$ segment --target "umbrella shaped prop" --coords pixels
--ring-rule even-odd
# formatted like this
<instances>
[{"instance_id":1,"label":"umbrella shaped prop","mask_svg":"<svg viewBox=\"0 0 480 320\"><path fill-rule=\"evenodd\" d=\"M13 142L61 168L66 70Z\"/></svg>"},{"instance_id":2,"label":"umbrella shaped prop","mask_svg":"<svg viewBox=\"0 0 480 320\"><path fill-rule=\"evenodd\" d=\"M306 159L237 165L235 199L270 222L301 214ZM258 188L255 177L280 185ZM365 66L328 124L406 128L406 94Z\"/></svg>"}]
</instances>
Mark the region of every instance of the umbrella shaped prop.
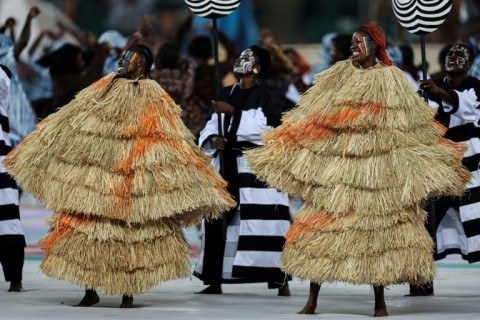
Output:
<instances>
[{"instance_id":1,"label":"umbrella shaped prop","mask_svg":"<svg viewBox=\"0 0 480 320\"><path fill-rule=\"evenodd\" d=\"M427 79L426 64L425 35L434 31L445 21L452 7L452 0L392 0L392 4L394 12L401 26L405 28L411 33L420 35L422 62L422 67L423 79ZM424 97L427 101L426 93L424 91Z\"/></svg>"},{"instance_id":2,"label":"umbrella shaped prop","mask_svg":"<svg viewBox=\"0 0 480 320\"><path fill-rule=\"evenodd\" d=\"M227 16L235 10L240 4L241 0L185 0L185 2L193 13L205 18L212 19L212 29L214 44L213 43L215 67L215 100L218 100L220 95L220 68L218 54L218 38L217 19ZM218 114L218 132L219 136L223 135L222 123L220 114ZM223 175L223 153L220 151L218 155L220 164L220 168L219 172Z\"/></svg>"}]
</instances>

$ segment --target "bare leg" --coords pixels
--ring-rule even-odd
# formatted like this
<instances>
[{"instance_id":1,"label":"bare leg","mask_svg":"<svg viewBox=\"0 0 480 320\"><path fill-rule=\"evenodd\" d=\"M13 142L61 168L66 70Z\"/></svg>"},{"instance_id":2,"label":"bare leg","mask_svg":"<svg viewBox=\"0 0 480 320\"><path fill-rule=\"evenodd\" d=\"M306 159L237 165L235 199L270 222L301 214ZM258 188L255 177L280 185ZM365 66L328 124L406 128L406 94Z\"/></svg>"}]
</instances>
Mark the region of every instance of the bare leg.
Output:
<instances>
[{"instance_id":1,"label":"bare leg","mask_svg":"<svg viewBox=\"0 0 480 320\"><path fill-rule=\"evenodd\" d=\"M98 303L99 301L100 300L98 295L95 290L87 290L89 289L85 290L85 294L82 300L76 305L73 306L87 307Z\"/></svg>"},{"instance_id":2,"label":"bare leg","mask_svg":"<svg viewBox=\"0 0 480 320\"><path fill-rule=\"evenodd\" d=\"M388 316L384 296L384 287L382 286L373 286L375 299L374 316L375 317L379 317Z\"/></svg>"},{"instance_id":3,"label":"bare leg","mask_svg":"<svg viewBox=\"0 0 480 320\"><path fill-rule=\"evenodd\" d=\"M317 301L321 285L313 282L310 282L310 287L309 296L305 306L304 306L302 310L297 313L299 314L314 314L317 305Z\"/></svg>"},{"instance_id":4,"label":"bare leg","mask_svg":"<svg viewBox=\"0 0 480 320\"><path fill-rule=\"evenodd\" d=\"M290 290L289 289L289 285L287 281L283 286L278 289L278 296L291 296Z\"/></svg>"},{"instance_id":5,"label":"bare leg","mask_svg":"<svg viewBox=\"0 0 480 320\"><path fill-rule=\"evenodd\" d=\"M223 292L220 283L213 283L203 290L195 293L199 294L222 294Z\"/></svg>"},{"instance_id":6,"label":"bare leg","mask_svg":"<svg viewBox=\"0 0 480 320\"><path fill-rule=\"evenodd\" d=\"M132 308L133 306L133 295L123 295L122 298L122 302L120 306L120 308Z\"/></svg>"},{"instance_id":7,"label":"bare leg","mask_svg":"<svg viewBox=\"0 0 480 320\"><path fill-rule=\"evenodd\" d=\"M9 287L8 292L23 292L25 291L22 286L22 282L20 281L11 281L10 285L10 289Z\"/></svg>"}]
</instances>

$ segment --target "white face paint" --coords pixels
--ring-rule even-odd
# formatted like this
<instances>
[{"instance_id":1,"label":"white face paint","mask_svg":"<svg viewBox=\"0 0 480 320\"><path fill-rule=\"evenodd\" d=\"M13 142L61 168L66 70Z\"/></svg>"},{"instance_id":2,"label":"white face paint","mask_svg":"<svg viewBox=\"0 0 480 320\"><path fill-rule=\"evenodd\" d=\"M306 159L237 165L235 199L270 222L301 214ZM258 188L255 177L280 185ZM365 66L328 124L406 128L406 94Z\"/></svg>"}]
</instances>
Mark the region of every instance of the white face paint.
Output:
<instances>
[{"instance_id":1,"label":"white face paint","mask_svg":"<svg viewBox=\"0 0 480 320\"><path fill-rule=\"evenodd\" d=\"M255 59L254 52L250 49L245 49L240 55L235 62L233 69L233 72L237 74L248 74L253 72L253 68L255 64Z\"/></svg>"},{"instance_id":2,"label":"white face paint","mask_svg":"<svg viewBox=\"0 0 480 320\"><path fill-rule=\"evenodd\" d=\"M447 55L445 63L445 67L447 72L463 72L468 71L467 63L471 62L470 61L470 55L468 51L464 46L454 45L450 50Z\"/></svg>"}]
</instances>

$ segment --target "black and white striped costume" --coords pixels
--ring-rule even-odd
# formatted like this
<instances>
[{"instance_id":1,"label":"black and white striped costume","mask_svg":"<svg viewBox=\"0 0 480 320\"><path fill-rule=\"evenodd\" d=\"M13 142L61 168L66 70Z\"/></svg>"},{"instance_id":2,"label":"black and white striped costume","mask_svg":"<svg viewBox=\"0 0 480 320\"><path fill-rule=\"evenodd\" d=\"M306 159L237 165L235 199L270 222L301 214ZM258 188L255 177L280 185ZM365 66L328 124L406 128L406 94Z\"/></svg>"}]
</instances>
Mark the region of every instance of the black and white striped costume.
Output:
<instances>
[{"instance_id":1,"label":"black and white striped costume","mask_svg":"<svg viewBox=\"0 0 480 320\"><path fill-rule=\"evenodd\" d=\"M480 158L480 81L473 77L467 77L457 88L453 89L449 87L445 80L437 80L435 85L449 91L453 96L455 101L452 105L436 96L429 96L429 104L438 109L437 119L448 128L445 137L455 142L462 142L468 146L463 159L463 164L472 174L472 179L466 187L468 191L460 198L442 197L435 202L435 212L437 228L436 235L437 244L436 253L436 260L441 259L451 253L459 253L471 263L480 261L480 172L479 168Z\"/></svg>"},{"instance_id":2,"label":"black and white striped costume","mask_svg":"<svg viewBox=\"0 0 480 320\"><path fill-rule=\"evenodd\" d=\"M7 98L10 86L9 70L1 65L0 72L0 261L2 265L6 281L21 281L24 256L25 239L20 222L19 207L19 196L17 187L15 182L6 171L2 163L6 155L11 149L11 145L9 135L9 124L7 114Z\"/></svg>"},{"instance_id":3,"label":"black and white striped costume","mask_svg":"<svg viewBox=\"0 0 480 320\"><path fill-rule=\"evenodd\" d=\"M268 187L252 174L243 156L242 150L256 147L262 144L260 137L261 132L278 124L280 119L280 113L270 106L272 96L263 86L258 85L250 89L242 90L237 84L223 89L220 100L228 102L236 108L233 116L222 114L225 134L227 143L224 153L225 180L229 182L228 189L238 203L238 207L225 214L224 221L203 222L202 252L194 273L207 284L216 283L268 282L270 288L280 287L287 278L279 267L280 256L285 241L284 237L290 226L288 195ZM200 134L199 143L207 153L214 155L213 164L219 169L219 160L209 139L218 134L216 113L214 114Z\"/></svg>"}]
</instances>

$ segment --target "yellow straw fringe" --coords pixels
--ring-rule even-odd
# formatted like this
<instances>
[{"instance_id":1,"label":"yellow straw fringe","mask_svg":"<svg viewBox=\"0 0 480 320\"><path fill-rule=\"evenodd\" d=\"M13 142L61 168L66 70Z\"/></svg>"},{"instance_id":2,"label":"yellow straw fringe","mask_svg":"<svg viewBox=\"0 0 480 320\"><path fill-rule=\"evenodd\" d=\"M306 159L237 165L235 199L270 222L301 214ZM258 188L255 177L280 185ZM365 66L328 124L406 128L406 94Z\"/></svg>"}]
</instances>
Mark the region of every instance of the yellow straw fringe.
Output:
<instances>
[{"instance_id":1,"label":"yellow straw fringe","mask_svg":"<svg viewBox=\"0 0 480 320\"><path fill-rule=\"evenodd\" d=\"M339 260L335 260L317 254L315 257L306 257L302 254L301 249L292 249L288 247L282 252L281 261L282 269L288 273L293 274L303 280L309 280L316 283L333 282L343 281L358 285L366 284L387 286L397 284L423 284L429 282L435 277L436 273L432 254L418 255L418 248L411 248L386 252L381 255L364 256L362 260L355 257L350 257Z\"/></svg>"},{"instance_id":2,"label":"yellow straw fringe","mask_svg":"<svg viewBox=\"0 0 480 320\"><path fill-rule=\"evenodd\" d=\"M159 220L146 223L127 223L121 220L114 220L97 217L86 216L79 214L60 213L55 213L47 222L54 232L58 230L61 226L72 229L76 232L86 235L88 239L95 240L102 242L115 241L122 242L126 244L139 242L143 242L165 237L175 233L182 234L178 221L172 218L166 218Z\"/></svg>"},{"instance_id":3,"label":"yellow straw fringe","mask_svg":"<svg viewBox=\"0 0 480 320\"><path fill-rule=\"evenodd\" d=\"M131 243L126 243L111 240L106 243L89 238L85 235L80 233L72 233L69 237L64 237L57 241L52 249L46 251L48 261L49 255L60 256L86 270L97 270L100 272L104 272L112 270L122 270L125 272L132 272L138 269L143 269L154 270L160 266L165 265L169 265L173 268L178 262L182 266L183 261L188 260L187 256L189 248L183 237L181 230L177 233L150 241ZM40 244L43 245L45 241L49 241L47 236Z\"/></svg>"},{"instance_id":4,"label":"yellow straw fringe","mask_svg":"<svg viewBox=\"0 0 480 320\"><path fill-rule=\"evenodd\" d=\"M333 232L347 230L353 230L366 231L377 230L382 231L393 227L398 224L413 223L423 224L426 219L426 213L421 205L416 205L409 208L397 211L364 211L348 212L337 217L331 213L319 210L307 202L296 212L294 224L299 224L308 225L310 230L315 230L320 229L326 232ZM318 220L325 219L331 223L319 226L315 223Z\"/></svg>"},{"instance_id":5,"label":"yellow straw fringe","mask_svg":"<svg viewBox=\"0 0 480 320\"><path fill-rule=\"evenodd\" d=\"M430 145L437 142L439 137L445 133L445 127L433 126L433 130L431 130L432 125L429 123L408 132L396 129L377 129L373 130L369 129L360 131L343 130L333 130L327 129L328 139L322 137L317 133L322 129L312 132L312 137L308 137L305 132L284 130L280 131L266 131L262 137L267 147L271 145L276 148L281 148L294 150L306 148L317 154L321 154L325 156L336 156L367 157L382 154L392 150L421 145Z\"/></svg>"},{"instance_id":6,"label":"yellow straw fringe","mask_svg":"<svg viewBox=\"0 0 480 320\"><path fill-rule=\"evenodd\" d=\"M67 186L63 183L55 180L53 180L48 183L51 190L59 190L55 193L50 192L36 196L39 200L45 203L52 203L49 207L52 211L59 212L63 211L70 212L79 212L83 214L115 219L121 219L130 223L140 223L147 222L158 219L162 217L171 217L176 216L180 219L185 211L192 210L199 207L208 206L214 208L210 211L205 213L206 219L214 219L219 217L221 213L231 207L231 203L225 198L229 196L226 191L220 191L215 188L204 188L200 189L191 186L178 192L165 191L161 193L143 196L133 196L124 199L114 195L100 195L97 191L83 187L74 187L70 186L68 191L61 191ZM86 202L86 198L92 201ZM220 199L219 195L225 197Z\"/></svg>"},{"instance_id":7,"label":"yellow straw fringe","mask_svg":"<svg viewBox=\"0 0 480 320\"><path fill-rule=\"evenodd\" d=\"M86 288L91 289L101 288L103 294L110 295L134 295L144 293L161 282L189 276L191 272L189 260L185 256L182 261L178 261L169 265L165 265L159 266L154 269L140 269L130 272L126 272L123 270L111 270L100 272L96 269L85 269L59 256L51 256L40 265L41 270L48 276L67 281Z\"/></svg>"},{"instance_id":8,"label":"yellow straw fringe","mask_svg":"<svg viewBox=\"0 0 480 320\"><path fill-rule=\"evenodd\" d=\"M269 168L263 169L260 173L261 178L270 182L276 177L280 180L285 178L277 175L278 170L286 171L298 180L310 185L332 186L338 184L342 184L354 187L373 189L401 187L408 183L412 184L438 182L443 176L447 181L451 179L456 182L458 173L450 169L455 165L460 169L456 155L456 151L447 146L435 145L429 146L423 145L407 148L397 149L390 152L366 157L346 157L317 154L306 148L298 148L293 150L277 148L265 149L265 153L253 151L256 157L248 157L251 163L261 163L265 166L270 163ZM462 194L463 184L455 188ZM293 153L297 156L294 158L287 156ZM271 163L272 158L276 159L275 163ZM446 184L441 181L437 183Z\"/></svg>"}]
</instances>

